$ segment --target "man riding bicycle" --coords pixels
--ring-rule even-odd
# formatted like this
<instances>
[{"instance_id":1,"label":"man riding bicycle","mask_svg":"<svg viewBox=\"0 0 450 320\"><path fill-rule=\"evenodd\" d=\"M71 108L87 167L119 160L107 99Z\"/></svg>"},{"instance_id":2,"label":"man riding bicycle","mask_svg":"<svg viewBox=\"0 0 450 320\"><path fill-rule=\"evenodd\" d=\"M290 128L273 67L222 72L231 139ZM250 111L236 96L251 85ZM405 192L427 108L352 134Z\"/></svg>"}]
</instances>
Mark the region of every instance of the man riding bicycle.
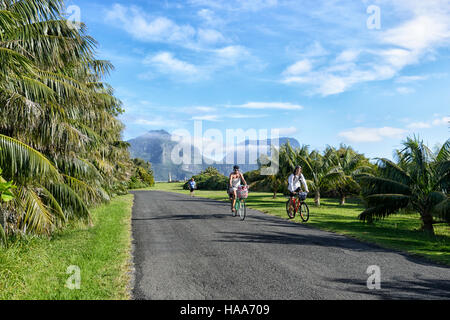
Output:
<instances>
[{"instance_id":1,"label":"man riding bicycle","mask_svg":"<svg viewBox=\"0 0 450 320\"><path fill-rule=\"evenodd\" d=\"M301 192L302 192L302 184L306 193L309 193L309 191L307 183L305 178L302 173L302 167L298 165L295 169L293 174L291 174L288 180L288 185L289 183L288 189L290 193L290 195L291 201L295 196L295 195Z\"/></svg>"}]
</instances>

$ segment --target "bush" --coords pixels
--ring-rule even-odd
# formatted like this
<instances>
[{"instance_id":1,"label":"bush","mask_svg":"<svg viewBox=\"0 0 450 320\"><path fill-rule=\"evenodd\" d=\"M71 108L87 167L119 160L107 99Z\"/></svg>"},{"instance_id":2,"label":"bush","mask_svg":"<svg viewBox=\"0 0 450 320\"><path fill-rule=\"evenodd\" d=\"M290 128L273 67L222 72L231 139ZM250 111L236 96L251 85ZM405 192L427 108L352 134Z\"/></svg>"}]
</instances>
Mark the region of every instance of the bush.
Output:
<instances>
[{"instance_id":1,"label":"bush","mask_svg":"<svg viewBox=\"0 0 450 320\"><path fill-rule=\"evenodd\" d=\"M193 176L196 182L197 188L203 190L226 190L228 185L228 178L220 173L217 169L213 167L209 167L198 175ZM189 190L189 181L184 184L184 190Z\"/></svg>"},{"instance_id":2,"label":"bush","mask_svg":"<svg viewBox=\"0 0 450 320\"><path fill-rule=\"evenodd\" d=\"M134 171L133 175L128 182L128 189L140 189L144 188L153 187L155 184L154 178L154 174L150 163L141 159L133 159Z\"/></svg>"}]
</instances>

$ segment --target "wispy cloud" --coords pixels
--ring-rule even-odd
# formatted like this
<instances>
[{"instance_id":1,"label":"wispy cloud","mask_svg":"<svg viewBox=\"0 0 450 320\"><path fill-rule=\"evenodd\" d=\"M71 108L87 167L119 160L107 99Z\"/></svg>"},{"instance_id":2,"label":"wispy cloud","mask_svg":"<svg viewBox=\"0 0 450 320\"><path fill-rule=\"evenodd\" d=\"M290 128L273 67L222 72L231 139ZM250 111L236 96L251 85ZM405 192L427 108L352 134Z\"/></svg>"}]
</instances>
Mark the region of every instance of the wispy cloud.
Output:
<instances>
[{"instance_id":1,"label":"wispy cloud","mask_svg":"<svg viewBox=\"0 0 450 320\"><path fill-rule=\"evenodd\" d=\"M430 121L426 121L412 122L407 125L408 128L413 129L424 129L441 126L449 126L450 124L450 117L440 117Z\"/></svg>"},{"instance_id":2,"label":"wispy cloud","mask_svg":"<svg viewBox=\"0 0 450 320\"><path fill-rule=\"evenodd\" d=\"M342 93L360 83L392 79L396 76L407 66L419 63L425 59L432 59L436 53L437 48L448 45L450 41L450 7L447 0L437 0L433 1L400 1L393 3L381 1L385 8L393 7L405 16L411 16L408 20L401 22L397 25L386 29L374 34L371 46L362 39L358 42L358 38L353 39L353 48L347 48L336 54L334 59L315 61L311 68L311 61L306 69L306 60L300 60L287 67L282 73L282 83L289 84L306 85L312 88L313 93L325 96ZM399 81L413 81L422 80L421 78L399 78ZM298 68L300 72L293 72ZM405 93L404 88L399 91Z\"/></svg>"},{"instance_id":3,"label":"wispy cloud","mask_svg":"<svg viewBox=\"0 0 450 320\"><path fill-rule=\"evenodd\" d=\"M251 102L241 105L228 105L227 107L231 108L252 109L272 109L291 110L303 110L304 108L303 106L295 104L290 103L278 102Z\"/></svg>"},{"instance_id":4,"label":"wispy cloud","mask_svg":"<svg viewBox=\"0 0 450 320\"><path fill-rule=\"evenodd\" d=\"M218 10L239 11L257 11L265 9L270 8L276 7L278 4L278 0L229 0L225 1L207 0L188 0L189 5L207 7Z\"/></svg>"},{"instance_id":5,"label":"wispy cloud","mask_svg":"<svg viewBox=\"0 0 450 320\"><path fill-rule=\"evenodd\" d=\"M157 42L173 44L192 49L199 50L211 45L226 42L225 38L220 31L212 29L197 28L188 23L184 24L180 24L164 16L156 16L148 14L141 8L134 6L124 6L120 4L114 4L111 8L106 11L105 21L121 28L136 39L145 42Z\"/></svg>"},{"instance_id":6,"label":"wispy cloud","mask_svg":"<svg viewBox=\"0 0 450 320\"><path fill-rule=\"evenodd\" d=\"M197 67L191 64L184 61L178 59L174 57L172 53L168 52L161 52L154 55L150 55L145 58L143 62L146 65L152 66L158 69L159 72L163 73L178 74L182 74L191 77L197 76L200 73Z\"/></svg>"},{"instance_id":7,"label":"wispy cloud","mask_svg":"<svg viewBox=\"0 0 450 320\"><path fill-rule=\"evenodd\" d=\"M388 127L376 128L369 128L359 127L338 133L341 138L342 137L351 142L357 143L366 142L379 142L387 138L398 138L402 136L407 133L407 130L399 128Z\"/></svg>"},{"instance_id":8,"label":"wispy cloud","mask_svg":"<svg viewBox=\"0 0 450 320\"><path fill-rule=\"evenodd\" d=\"M222 121L219 115L203 115L199 116L193 116L191 120L205 121L209 121L216 122Z\"/></svg>"}]
</instances>

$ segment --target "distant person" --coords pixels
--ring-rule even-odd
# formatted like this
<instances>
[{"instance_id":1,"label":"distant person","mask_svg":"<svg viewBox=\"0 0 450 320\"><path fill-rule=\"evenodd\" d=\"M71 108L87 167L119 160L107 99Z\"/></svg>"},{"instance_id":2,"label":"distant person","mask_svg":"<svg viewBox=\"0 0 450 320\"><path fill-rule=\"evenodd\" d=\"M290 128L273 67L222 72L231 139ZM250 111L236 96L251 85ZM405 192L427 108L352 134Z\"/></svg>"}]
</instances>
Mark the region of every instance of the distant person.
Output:
<instances>
[{"instance_id":1,"label":"distant person","mask_svg":"<svg viewBox=\"0 0 450 320\"><path fill-rule=\"evenodd\" d=\"M240 171L240 170L239 166L234 166L234 171L230 174L229 179L229 193L231 204L231 208L232 212L236 211L235 207L236 203L237 193L238 188L241 186L243 180L245 186L247 186L247 184L243 175Z\"/></svg>"},{"instance_id":2,"label":"distant person","mask_svg":"<svg viewBox=\"0 0 450 320\"><path fill-rule=\"evenodd\" d=\"M191 198L192 197L196 196L194 194L196 187L196 183L194 178L192 178L189 182L189 186Z\"/></svg>"},{"instance_id":3,"label":"distant person","mask_svg":"<svg viewBox=\"0 0 450 320\"><path fill-rule=\"evenodd\" d=\"M304 192L309 193L309 191L306 180L302 173L302 168L301 166L297 166L294 171L290 176L288 180L288 189L290 193L290 195L291 201L295 196L295 195L302 191L302 185L304 188Z\"/></svg>"}]
</instances>

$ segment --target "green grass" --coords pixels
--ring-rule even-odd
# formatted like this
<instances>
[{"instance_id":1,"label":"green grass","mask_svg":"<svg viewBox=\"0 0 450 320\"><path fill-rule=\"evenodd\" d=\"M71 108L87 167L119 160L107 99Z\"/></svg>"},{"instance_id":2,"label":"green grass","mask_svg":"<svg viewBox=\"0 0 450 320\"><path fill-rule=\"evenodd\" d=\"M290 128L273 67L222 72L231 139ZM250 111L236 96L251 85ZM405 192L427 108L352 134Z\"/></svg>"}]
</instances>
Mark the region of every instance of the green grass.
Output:
<instances>
[{"instance_id":1,"label":"green grass","mask_svg":"<svg viewBox=\"0 0 450 320\"><path fill-rule=\"evenodd\" d=\"M129 279L131 239L131 210L133 202L133 194L115 198L107 205L101 206L92 210L94 226L90 227L79 224L73 224L49 239L36 237L18 241L8 249L0 248L0 300L106 300L116 300L129 299ZM66 281L71 275L66 273L68 267L73 265L79 267L81 272L81 282L79 290L71 290L65 287Z\"/></svg>"},{"instance_id":2,"label":"green grass","mask_svg":"<svg viewBox=\"0 0 450 320\"><path fill-rule=\"evenodd\" d=\"M345 206L340 206L338 199L321 199L321 208L314 207L313 199L308 199L307 203L310 208L310 220L307 225L320 229L335 232L367 242L377 244L383 247L402 251L421 256L442 264L450 265L450 226L441 224L435 226L436 236L430 236L418 230L421 225L420 219L418 214L395 215L370 225L361 222L356 218L364 209L359 199L350 199ZM250 192L247 206L274 216L288 219L285 208L287 199L281 195L276 199L272 199L272 194L266 193ZM188 194L190 193L182 188L182 183L158 183L155 187L147 189ZM206 191L196 190L196 196L223 201L229 201L225 191ZM302 224L301 219L297 217L295 221Z\"/></svg>"}]
</instances>

